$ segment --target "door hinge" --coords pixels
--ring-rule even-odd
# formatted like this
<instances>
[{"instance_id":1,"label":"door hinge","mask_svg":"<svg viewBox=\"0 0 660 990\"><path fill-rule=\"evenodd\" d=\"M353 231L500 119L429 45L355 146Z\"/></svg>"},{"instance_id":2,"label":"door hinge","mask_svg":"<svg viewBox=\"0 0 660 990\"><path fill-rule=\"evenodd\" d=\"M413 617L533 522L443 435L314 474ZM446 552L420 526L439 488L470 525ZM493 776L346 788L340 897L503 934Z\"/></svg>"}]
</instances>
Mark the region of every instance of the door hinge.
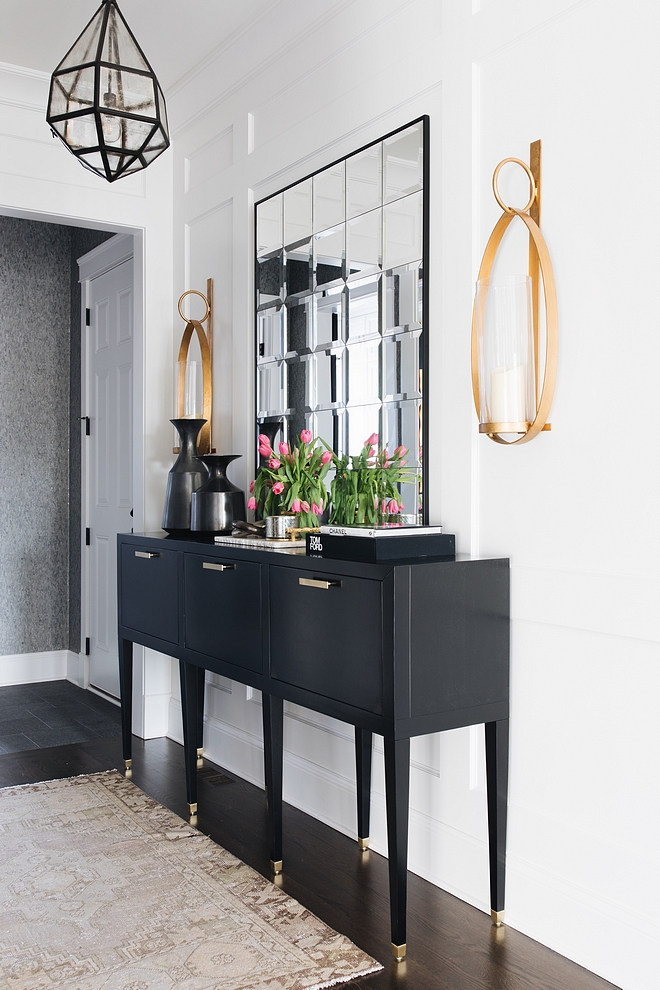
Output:
<instances>
[{"instance_id":1,"label":"door hinge","mask_svg":"<svg viewBox=\"0 0 660 990\"><path fill-rule=\"evenodd\" d=\"M91 326L91 310L90 308L86 308L85 313L85 324L87 327Z\"/></svg>"},{"instance_id":2,"label":"door hinge","mask_svg":"<svg viewBox=\"0 0 660 990\"><path fill-rule=\"evenodd\" d=\"M85 655L88 656L90 655L91 644L90 641L90 637L86 637L85 642Z\"/></svg>"},{"instance_id":3,"label":"door hinge","mask_svg":"<svg viewBox=\"0 0 660 990\"><path fill-rule=\"evenodd\" d=\"M90 546L91 544L91 530L88 526L86 529L86 536L85 540L86 546Z\"/></svg>"},{"instance_id":4,"label":"door hinge","mask_svg":"<svg viewBox=\"0 0 660 990\"><path fill-rule=\"evenodd\" d=\"M89 416L81 416L80 419L85 422L85 435L90 437L91 433L91 422Z\"/></svg>"}]
</instances>

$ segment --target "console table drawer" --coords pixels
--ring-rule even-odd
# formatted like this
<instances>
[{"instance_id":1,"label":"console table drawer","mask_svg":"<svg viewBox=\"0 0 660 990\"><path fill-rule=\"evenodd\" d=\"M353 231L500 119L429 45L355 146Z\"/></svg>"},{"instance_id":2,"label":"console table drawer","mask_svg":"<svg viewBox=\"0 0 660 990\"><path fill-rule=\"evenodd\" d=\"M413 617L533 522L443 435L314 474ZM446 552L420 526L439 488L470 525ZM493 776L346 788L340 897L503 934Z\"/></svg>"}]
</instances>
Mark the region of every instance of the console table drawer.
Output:
<instances>
[{"instance_id":1,"label":"console table drawer","mask_svg":"<svg viewBox=\"0 0 660 990\"><path fill-rule=\"evenodd\" d=\"M147 545L123 544L121 548L121 580L120 621L122 625L171 643L179 643L177 560L177 551L155 550Z\"/></svg>"},{"instance_id":2,"label":"console table drawer","mask_svg":"<svg viewBox=\"0 0 660 990\"><path fill-rule=\"evenodd\" d=\"M185 598L184 639L186 648L240 667L262 672L262 637L261 564L252 562L184 554L184 594Z\"/></svg>"},{"instance_id":3,"label":"console table drawer","mask_svg":"<svg viewBox=\"0 0 660 990\"><path fill-rule=\"evenodd\" d=\"M312 571L270 566L270 672L272 677L331 699L349 704L376 714L383 714L382 614L382 586L380 581L329 574L316 574Z\"/></svg>"}]
</instances>

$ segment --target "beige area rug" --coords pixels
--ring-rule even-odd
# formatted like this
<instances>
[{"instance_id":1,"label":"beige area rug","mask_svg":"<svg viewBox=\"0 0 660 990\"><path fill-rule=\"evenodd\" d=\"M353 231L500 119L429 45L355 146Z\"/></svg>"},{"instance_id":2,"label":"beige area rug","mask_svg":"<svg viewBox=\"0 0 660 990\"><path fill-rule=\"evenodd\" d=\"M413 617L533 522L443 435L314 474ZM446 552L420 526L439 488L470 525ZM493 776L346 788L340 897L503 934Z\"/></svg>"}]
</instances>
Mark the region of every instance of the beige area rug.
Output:
<instances>
[{"instance_id":1,"label":"beige area rug","mask_svg":"<svg viewBox=\"0 0 660 990\"><path fill-rule=\"evenodd\" d=\"M0 990L217 990L319 990L383 968L343 936L334 932L289 896L138 789L116 771L0 790Z\"/></svg>"}]
</instances>

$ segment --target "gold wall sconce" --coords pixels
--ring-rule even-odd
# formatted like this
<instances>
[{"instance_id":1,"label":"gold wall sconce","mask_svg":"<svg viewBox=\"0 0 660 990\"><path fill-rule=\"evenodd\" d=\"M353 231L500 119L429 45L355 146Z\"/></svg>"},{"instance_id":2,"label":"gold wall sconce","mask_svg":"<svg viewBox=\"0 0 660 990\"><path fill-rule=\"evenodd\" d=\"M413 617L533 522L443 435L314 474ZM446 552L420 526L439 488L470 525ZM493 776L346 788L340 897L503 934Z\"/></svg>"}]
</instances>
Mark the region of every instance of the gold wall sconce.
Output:
<instances>
[{"instance_id":1,"label":"gold wall sconce","mask_svg":"<svg viewBox=\"0 0 660 990\"><path fill-rule=\"evenodd\" d=\"M215 452L211 440L212 400L213 299L213 280L208 278L206 295L196 290L188 290L181 295L178 302L178 312L186 324L179 349L178 360L176 408L176 418L204 418L206 422L199 434L197 445L198 453L202 455ZM182 302L187 295L198 295L205 303L205 313L200 321L186 317L182 309ZM188 361L193 334L197 337L201 358L202 389L198 389L198 380L196 362ZM174 447L174 453L178 453L180 448ZM206 322L207 330L201 325Z\"/></svg>"},{"instance_id":2,"label":"gold wall sconce","mask_svg":"<svg viewBox=\"0 0 660 990\"><path fill-rule=\"evenodd\" d=\"M541 141L530 144L530 165L516 158L503 159L496 167L492 182L494 195L503 212L490 235L479 270L473 310L471 355L473 395L481 433L485 433L495 442L508 445L525 443L552 427L548 422L556 380L558 352L558 319L555 280L548 250L540 229ZM515 217L519 217L529 232L529 274L492 277L494 262L505 232ZM499 195L498 176L503 166L510 162L520 165L526 173L531 187L527 206L521 209L507 205ZM540 282L543 286L545 321L543 333L540 318Z\"/></svg>"}]
</instances>

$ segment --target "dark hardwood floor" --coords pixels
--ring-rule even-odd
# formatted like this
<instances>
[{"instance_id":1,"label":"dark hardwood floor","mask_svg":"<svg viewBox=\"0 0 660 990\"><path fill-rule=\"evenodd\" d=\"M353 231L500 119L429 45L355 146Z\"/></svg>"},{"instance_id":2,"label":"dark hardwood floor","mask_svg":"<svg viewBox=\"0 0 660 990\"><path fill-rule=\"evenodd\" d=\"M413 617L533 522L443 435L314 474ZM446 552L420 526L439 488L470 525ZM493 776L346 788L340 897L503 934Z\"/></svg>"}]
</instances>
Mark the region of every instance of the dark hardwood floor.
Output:
<instances>
[{"instance_id":1,"label":"dark hardwood floor","mask_svg":"<svg viewBox=\"0 0 660 990\"><path fill-rule=\"evenodd\" d=\"M371 990L605 990L612 985L512 929L492 927L489 917L413 874L409 874L408 960L398 965L390 956L387 861L373 852L361 854L355 842L292 807L284 805L284 872L280 886L332 927L345 934L384 965L384 971L349 984ZM264 791L206 762L200 773L198 828L265 876L270 876ZM0 787L122 767L119 736L0 756ZM133 783L181 816L186 817L183 748L166 738L145 741L133 737Z\"/></svg>"}]
</instances>

